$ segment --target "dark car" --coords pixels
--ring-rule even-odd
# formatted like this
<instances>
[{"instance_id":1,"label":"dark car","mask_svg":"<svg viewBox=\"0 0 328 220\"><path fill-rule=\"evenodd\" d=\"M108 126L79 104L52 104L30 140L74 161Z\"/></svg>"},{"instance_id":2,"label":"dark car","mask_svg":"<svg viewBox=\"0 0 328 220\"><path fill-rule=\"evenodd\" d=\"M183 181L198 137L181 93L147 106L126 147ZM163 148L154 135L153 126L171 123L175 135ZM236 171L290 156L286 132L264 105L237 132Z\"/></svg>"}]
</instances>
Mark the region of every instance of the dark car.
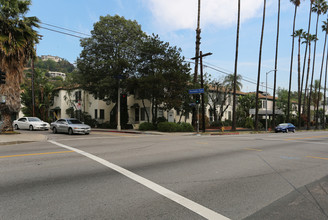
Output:
<instances>
[{"instance_id":1,"label":"dark car","mask_svg":"<svg viewBox=\"0 0 328 220\"><path fill-rule=\"evenodd\" d=\"M290 132L288 131L295 132L295 126L293 124L289 123L281 123L283 124L279 124L275 129L276 134L278 132L283 132L287 133Z\"/></svg>"}]
</instances>

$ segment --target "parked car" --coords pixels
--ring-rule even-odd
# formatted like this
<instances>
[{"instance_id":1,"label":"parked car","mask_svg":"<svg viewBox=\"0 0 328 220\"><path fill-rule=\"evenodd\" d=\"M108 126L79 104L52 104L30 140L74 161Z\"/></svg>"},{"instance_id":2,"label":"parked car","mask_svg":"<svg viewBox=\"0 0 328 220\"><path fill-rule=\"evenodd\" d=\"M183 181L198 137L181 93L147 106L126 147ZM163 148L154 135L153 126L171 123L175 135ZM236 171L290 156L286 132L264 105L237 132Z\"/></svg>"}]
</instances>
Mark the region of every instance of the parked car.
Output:
<instances>
[{"instance_id":1,"label":"parked car","mask_svg":"<svg viewBox=\"0 0 328 220\"><path fill-rule=\"evenodd\" d=\"M78 119L72 118L68 118L70 119L60 119L52 123L51 122L50 128L52 129L53 133L67 133L71 135L74 134L86 134L86 135L90 134L91 130L91 127L88 125L84 124L80 121Z\"/></svg>"},{"instance_id":2,"label":"parked car","mask_svg":"<svg viewBox=\"0 0 328 220\"><path fill-rule=\"evenodd\" d=\"M45 122L40 119L36 117L22 117L18 119L13 121L13 126L15 130L22 129L28 129L32 131L33 130L49 130L50 126L49 123Z\"/></svg>"},{"instance_id":3,"label":"parked car","mask_svg":"<svg viewBox=\"0 0 328 220\"><path fill-rule=\"evenodd\" d=\"M275 129L276 134L278 132L283 132L287 133L290 132L288 131L295 132L295 126L293 124L289 123L281 123L283 124L279 124Z\"/></svg>"}]
</instances>

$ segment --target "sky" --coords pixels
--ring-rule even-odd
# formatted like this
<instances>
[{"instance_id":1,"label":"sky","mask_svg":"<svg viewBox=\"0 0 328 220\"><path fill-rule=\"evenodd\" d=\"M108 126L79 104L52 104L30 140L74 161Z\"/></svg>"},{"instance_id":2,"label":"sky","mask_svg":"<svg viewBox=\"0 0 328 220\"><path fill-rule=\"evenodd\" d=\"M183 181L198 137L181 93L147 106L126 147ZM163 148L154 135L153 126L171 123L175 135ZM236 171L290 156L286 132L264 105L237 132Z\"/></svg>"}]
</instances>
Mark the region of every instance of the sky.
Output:
<instances>
[{"instance_id":1,"label":"sky","mask_svg":"<svg viewBox=\"0 0 328 220\"><path fill-rule=\"evenodd\" d=\"M131 20L136 20L141 26L143 31L148 34L158 34L160 39L182 49L182 54L188 62L195 54L195 47L197 20L197 12L198 0L58 0L54 1L48 0L32 0L28 16L37 16L43 23L38 31L43 37L37 47L37 55L52 55L61 57L74 63L82 51L79 38L51 31L43 28L49 28L79 36L86 37L93 28L93 24L99 21L100 16L112 15L119 15ZM201 0L201 43L200 50L204 53L212 52L213 54L204 58L204 71L212 76L212 79L221 79L234 71L236 40L237 8L237 0ZM242 84L242 91L251 92L256 90L263 8L263 0L241 0L241 19L238 64L238 73L243 77ZM294 5L288 0L281 0L281 9L277 79L277 86L288 90L292 47L292 34L294 11ZM261 71L261 85L260 90L265 91L267 73L268 93L273 94L273 74L276 46L277 14L278 0L267 0ZM315 79L319 79L322 59L325 35L321 30L322 21L327 19L326 15L320 15L319 24L315 66ZM310 1L306 0L298 7L295 30L302 29L307 31ZM298 44L295 38L293 68L292 90L297 92L297 64ZM311 34L315 34L317 14L312 14ZM49 25L53 25L75 31L80 33L69 32ZM303 64L305 43L301 47L301 59ZM192 73L195 65L191 64ZM214 67L215 69L206 66Z\"/></svg>"}]
</instances>

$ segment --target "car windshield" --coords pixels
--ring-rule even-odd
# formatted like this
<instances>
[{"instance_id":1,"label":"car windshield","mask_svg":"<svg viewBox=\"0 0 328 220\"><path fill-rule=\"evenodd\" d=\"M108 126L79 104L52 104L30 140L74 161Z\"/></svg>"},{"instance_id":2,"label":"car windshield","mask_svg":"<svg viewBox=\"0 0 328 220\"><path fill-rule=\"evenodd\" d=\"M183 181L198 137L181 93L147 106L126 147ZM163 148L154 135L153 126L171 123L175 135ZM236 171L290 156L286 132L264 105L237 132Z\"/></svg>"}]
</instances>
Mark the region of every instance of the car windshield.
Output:
<instances>
[{"instance_id":1,"label":"car windshield","mask_svg":"<svg viewBox=\"0 0 328 220\"><path fill-rule=\"evenodd\" d=\"M83 123L78 120L74 119L75 120L67 120L68 124L81 124Z\"/></svg>"},{"instance_id":2,"label":"car windshield","mask_svg":"<svg viewBox=\"0 0 328 220\"><path fill-rule=\"evenodd\" d=\"M279 126L288 126L288 124L284 123L283 124L279 124Z\"/></svg>"},{"instance_id":3,"label":"car windshield","mask_svg":"<svg viewBox=\"0 0 328 220\"><path fill-rule=\"evenodd\" d=\"M32 122L35 122L42 121L38 118L28 118L28 120Z\"/></svg>"}]
</instances>

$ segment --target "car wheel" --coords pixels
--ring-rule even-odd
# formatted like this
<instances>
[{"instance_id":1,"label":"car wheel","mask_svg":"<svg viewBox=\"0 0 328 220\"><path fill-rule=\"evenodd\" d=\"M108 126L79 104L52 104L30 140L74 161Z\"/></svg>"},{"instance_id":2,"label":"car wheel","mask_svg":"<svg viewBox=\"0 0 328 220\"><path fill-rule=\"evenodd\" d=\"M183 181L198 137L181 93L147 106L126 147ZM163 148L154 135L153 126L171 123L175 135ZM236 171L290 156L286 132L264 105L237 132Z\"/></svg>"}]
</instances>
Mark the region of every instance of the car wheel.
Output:
<instances>
[{"instance_id":1,"label":"car wheel","mask_svg":"<svg viewBox=\"0 0 328 220\"><path fill-rule=\"evenodd\" d=\"M91 133L85 133L85 135L89 135Z\"/></svg>"},{"instance_id":2,"label":"car wheel","mask_svg":"<svg viewBox=\"0 0 328 220\"><path fill-rule=\"evenodd\" d=\"M29 128L30 131L33 131L34 130L32 125L30 125Z\"/></svg>"},{"instance_id":3,"label":"car wheel","mask_svg":"<svg viewBox=\"0 0 328 220\"><path fill-rule=\"evenodd\" d=\"M72 128L69 128L68 133L70 136L71 134L72 136L73 132Z\"/></svg>"},{"instance_id":4,"label":"car wheel","mask_svg":"<svg viewBox=\"0 0 328 220\"><path fill-rule=\"evenodd\" d=\"M57 132L57 130L54 126L53 131L53 133L56 134Z\"/></svg>"},{"instance_id":5,"label":"car wheel","mask_svg":"<svg viewBox=\"0 0 328 220\"><path fill-rule=\"evenodd\" d=\"M15 130L19 130L19 128L17 124L14 125Z\"/></svg>"}]
</instances>

